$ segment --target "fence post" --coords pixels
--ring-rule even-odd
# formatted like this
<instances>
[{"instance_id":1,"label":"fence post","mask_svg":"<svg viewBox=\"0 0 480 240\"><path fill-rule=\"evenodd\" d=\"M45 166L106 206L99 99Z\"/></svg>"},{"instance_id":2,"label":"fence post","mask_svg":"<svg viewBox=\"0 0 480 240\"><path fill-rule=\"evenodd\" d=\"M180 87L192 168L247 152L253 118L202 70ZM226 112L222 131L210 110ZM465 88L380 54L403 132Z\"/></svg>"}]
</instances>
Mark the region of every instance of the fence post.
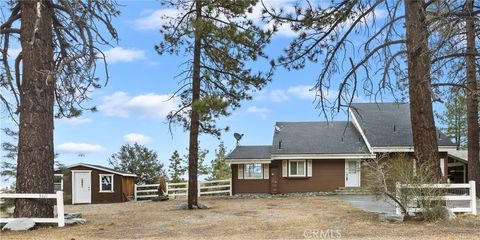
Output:
<instances>
[{"instance_id":1,"label":"fence post","mask_svg":"<svg viewBox=\"0 0 480 240\"><path fill-rule=\"evenodd\" d=\"M168 197L169 193L169 184L170 183L166 182L166 194Z\"/></svg>"},{"instance_id":2,"label":"fence post","mask_svg":"<svg viewBox=\"0 0 480 240\"><path fill-rule=\"evenodd\" d=\"M471 211L473 215L477 215L476 197L476 188L475 181L471 180L472 181L469 181L470 186L469 191L471 199L470 205Z\"/></svg>"},{"instance_id":3,"label":"fence post","mask_svg":"<svg viewBox=\"0 0 480 240\"><path fill-rule=\"evenodd\" d=\"M229 186L230 184L229 191L229 195L232 196L232 178L230 178L229 181Z\"/></svg>"},{"instance_id":4,"label":"fence post","mask_svg":"<svg viewBox=\"0 0 480 240\"><path fill-rule=\"evenodd\" d=\"M137 184L134 184L134 198L136 202L137 200Z\"/></svg>"},{"instance_id":5,"label":"fence post","mask_svg":"<svg viewBox=\"0 0 480 240\"><path fill-rule=\"evenodd\" d=\"M57 198L56 196L57 204L57 213L58 227L63 227L65 226L64 209L63 192L64 191L58 191L56 192Z\"/></svg>"},{"instance_id":6,"label":"fence post","mask_svg":"<svg viewBox=\"0 0 480 240\"><path fill-rule=\"evenodd\" d=\"M401 189L401 184L400 182L396 182L396 186L395 193L396 191L395 197L398 199L396 200L400 199L401 190L400 187ZM401 214L401 210L399 204L397 203L395 203L396 209L396 214Z\"/></svg>"}]
</instances>

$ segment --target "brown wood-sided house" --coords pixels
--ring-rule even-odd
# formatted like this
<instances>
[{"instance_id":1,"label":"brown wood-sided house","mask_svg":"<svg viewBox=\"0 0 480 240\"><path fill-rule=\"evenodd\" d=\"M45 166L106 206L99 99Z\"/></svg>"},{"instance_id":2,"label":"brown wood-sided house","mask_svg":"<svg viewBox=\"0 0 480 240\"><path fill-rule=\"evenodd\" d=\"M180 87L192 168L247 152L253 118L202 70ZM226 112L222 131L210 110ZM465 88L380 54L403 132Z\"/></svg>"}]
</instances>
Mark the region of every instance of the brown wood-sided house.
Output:
<instances>
[{"instance_id":1,"label":"brown wood-sided house","mask_svg":"<svg viewBox=\"0 0 480 240\"><path fill-rule=\"evenodd\" d=\"M413 140L410 116L409 103L359 103L352 105L349 109L349 121L311 122L277 122L274 131L272 144L261 146L238 146L227 156L226 161L231 165L232 173L232 190L234 194L243 193L272 193L311 192L326 192L349 188L361 188L363 183L361 162L369 159L373 159L382 154L395 154L402 153L413 157ZM439 147L441 171L443 175L448 175L449 152L457 150L455 146L446 135L438 131L437 138Z\"/></svg>"},{"instance_id":2,"label":"brown wood-sided house","mask_svg":"<svg viewBox=\"0 0 480 240\"><path fill-rule=\"evenodd\" d=\"M82 204L113 203L124 202L133 199L135 180L136 175L128 172L119 171L114 169L92 164L79 163L77 164L71 165L62 170L56 170L55 175L61 177L62 181L60 185L64 192L65 200L65 204Z\"/></svg>"}]
</instances>

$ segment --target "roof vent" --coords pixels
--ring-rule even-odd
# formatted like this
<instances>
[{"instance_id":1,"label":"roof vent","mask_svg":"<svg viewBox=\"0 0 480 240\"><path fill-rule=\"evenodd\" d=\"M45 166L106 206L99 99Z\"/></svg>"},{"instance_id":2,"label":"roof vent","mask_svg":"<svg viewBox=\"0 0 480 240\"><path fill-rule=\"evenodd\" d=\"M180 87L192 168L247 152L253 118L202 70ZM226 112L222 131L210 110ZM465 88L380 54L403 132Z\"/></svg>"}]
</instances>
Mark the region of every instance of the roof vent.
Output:
<instances>
[{"instance_id":1,"label":"roof vent","mask_svg":"<svg viewBox=\"0 0 480 240\"><path fill-rule=\"evenodd\" d=\"M282 140L280 140L278 144L278 149L282 149Z\"/></svg>"},{"instance_id":2,"label":"roof vent","mask_svg":"<svg viewBox=\"0 0 480 240\"><path fill-rule=\"evenodd\" d=\"M275 131L278 132L280 132L283 127L281 124L280 126L278 125L275 126Z\"/></svg>"},{"instance_id":3,"label":"roof vent","mask_svg":"<svg viewBox=\"0 0 480 240\"><path fill-rule=\"evenodd\" d=\"M344 138L342 136L341 138L341 142L344 142Z\"/></svg>"},{"instance_id":4,"label":"roof vent","mask_svg":"<svg viewBox=\"0 0 480 240\"><path fill-rule=\"evenodd\" d=\"M393 130L395 133L396 131L396 125L394 123Z\"/></svg>"}]
</instances>

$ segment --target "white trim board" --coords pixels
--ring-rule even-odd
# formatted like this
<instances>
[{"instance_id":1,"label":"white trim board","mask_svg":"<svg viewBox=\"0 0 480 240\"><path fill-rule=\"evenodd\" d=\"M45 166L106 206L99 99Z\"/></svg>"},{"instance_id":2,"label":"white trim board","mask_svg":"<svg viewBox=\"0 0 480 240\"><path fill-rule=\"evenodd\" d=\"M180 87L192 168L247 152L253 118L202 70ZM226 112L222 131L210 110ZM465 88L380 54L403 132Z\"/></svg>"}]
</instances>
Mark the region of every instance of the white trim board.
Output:
<instances>
[{"instance_id":1,"label":"white trim board","mask_svg":"<svg viewBox=\"0 0 480 240\"><path fill-rule=\"evenodd\" d=\"M305 159L372 159L376 158L376 154L280 154L276 155L272 155L273 160L286 160Z\"/></svg>"},{"instance_id":2,"label":"white trim board","mask_svg":"<svg viewBox=\"0 0 480 240\"><path fill-rule=\"evenodd\" d=\"M362 137L369 150L370 153L373 153L372 148L372 147L369 142L365 134L354 114L350 107L349 106L348 110L352 118L352 122L355 127Z\"/></svg>"},{"instance_id":3,"label":"white trim board","mask_svg":"<svg viewBox=\"0 0 480 240\"><path fill-rule=\"evenodd\" d=\"M375 153L384 152L414 152L414 147L412 146L394 146L390 147L372 147L372 151ZM454 150L456 150L456 147L454 146L439 146L438 149L439 152L446 152Z\"/></svg>"},{"instance_id":4,"label":"white trim board","mask_svg":"<svg viewBox=\"0 0 480 240\"><path fill-rule=\"evenodd\" d=\"M99 174L99 193L114 193L114 174ZM105 191L107 190L102 190L102 177L104 176L110 176L111 178L111 190Z\"/></svg>"},{"instance_id":5,"label":"white trim board","mask_svg":"<svg viewBox=\"0 0 480 240\"><path fill-rule=\"evenodd\" d=\"M255 163L264 164L270 164L272 160L270 159L227 159L225 160L227 164L251 164Z\"/></svg>"}]
</instances>

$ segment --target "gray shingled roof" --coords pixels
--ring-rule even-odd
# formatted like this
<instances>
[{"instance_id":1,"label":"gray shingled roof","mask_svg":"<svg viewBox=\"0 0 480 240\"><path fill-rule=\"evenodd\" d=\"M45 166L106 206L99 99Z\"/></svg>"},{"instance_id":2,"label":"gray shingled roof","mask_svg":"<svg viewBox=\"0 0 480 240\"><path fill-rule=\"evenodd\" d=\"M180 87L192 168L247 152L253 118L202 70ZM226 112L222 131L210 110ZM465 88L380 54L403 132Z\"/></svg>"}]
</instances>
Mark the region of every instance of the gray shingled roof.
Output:
<instances>
[{"instance_id":1,"label":"gray shingled roof","mask_svg":"<svg viewBox=\"0 0 480 240\"><path fill-rule=\"evenodd\" d=\"M354 103L351 107L353 113L361 126L368 141L372 147L380 147L413 146L413 138L411 125L409 103ZM437 130L438 145L443 146L455 146L444 134Z\"/></svg>"},{"instance_id":2,"label":"gray shingled roof","mask_svg":"<svg viewBox=\"0 0 480 240\"><path fill-rule=\"evenodd\" d=\"M363 139L351 122L343 121L337 121L333 122L277 122L272 145L272 154L343 154L368 153L368 149ZM279 149L279 143L281 140L281 149Z\"/></svg>"},{"instance_id":3,"label":"gray shingled roof","mask_svg":"<svg viewBox=\"0 0 480 240\"><path fill-rule=\"evenodd\" d=\"M78 166L82 166L99 169L107 172L114 173L124 176L136 176L135 174L125 171L117 170L99 165L83 163L79 163L77 164L70 165L65 167L68 168L72 168Z\"/></svg>"},{"instance_id":4,"label":"gray shingled roof","mask_svg":"<svg viewBox=\"0 0 480 240\"><path fill-rule=\"evenodd\" d=\"M236 148L225 158L228 159L270 159L271 157L271 146L267 145L262 145L260 146L236 146Z\"/></svg>"}]
</instances>

